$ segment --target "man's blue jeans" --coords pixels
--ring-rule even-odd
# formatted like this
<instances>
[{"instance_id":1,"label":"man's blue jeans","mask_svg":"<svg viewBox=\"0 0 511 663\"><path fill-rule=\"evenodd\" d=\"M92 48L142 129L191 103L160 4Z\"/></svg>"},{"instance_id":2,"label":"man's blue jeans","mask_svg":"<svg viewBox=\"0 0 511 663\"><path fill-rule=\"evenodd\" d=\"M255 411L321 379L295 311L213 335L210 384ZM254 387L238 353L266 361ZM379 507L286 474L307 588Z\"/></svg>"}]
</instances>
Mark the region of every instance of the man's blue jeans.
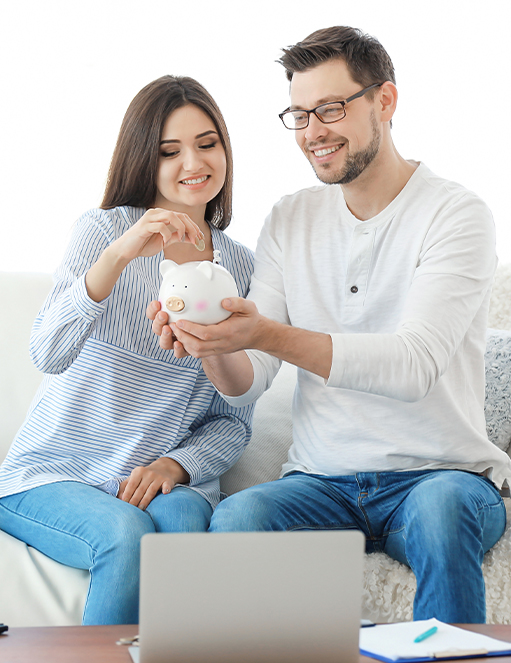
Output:
<instances>
[{"instance_id":1,"label":"man's blue jeans","mask_svg":"<svg viewBox=\"0 0 511 663\"><path fill-rule=\"evenodd\" d=\"M461 471L443 470L381 473L360 473L356 475L327 477L296 472L274 482L258 485L235 494L221 502L213 514L209 531L359 529L366 535L366 552L382 551L411 567L418 581L414 605L414 619L436 618L450 623L485 623L485 588L481 567L484 553L494 545L504 532L506 520L505 506L498 492L490 481L478 475Z\"/></svg>"},{"instance_id":2,"label":"man's blue jeans","mask_svg":"<svg viewBox=\"0 0 511 663\"><path fill-rule=\"evenodd\" d=\"M144 534L154 532L207 531L213 508L200 494L186 487L176 487L167 495L159 494L154 498L145 512L98 489L76 482L58 482L0 499L0 529L25 542L57 561L72 567L90 570L91 577L83 615L83 624L105 624L138 623L140 540ZM160 573L180 573L179 569L163 568Z\"/></svg>"}]
</instances>

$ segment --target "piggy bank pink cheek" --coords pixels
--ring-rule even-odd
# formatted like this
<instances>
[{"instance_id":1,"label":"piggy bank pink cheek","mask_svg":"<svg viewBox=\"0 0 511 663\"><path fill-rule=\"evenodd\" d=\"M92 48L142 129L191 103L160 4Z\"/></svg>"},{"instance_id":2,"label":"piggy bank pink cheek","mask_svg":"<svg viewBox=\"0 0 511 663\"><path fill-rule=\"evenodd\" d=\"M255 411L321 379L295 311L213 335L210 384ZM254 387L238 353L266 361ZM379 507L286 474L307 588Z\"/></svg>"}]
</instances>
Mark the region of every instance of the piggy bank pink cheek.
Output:
<instances>
[{"instance_id":1,"label":"piggy bank pink cheek","mask_svg":"<svg viewBox=\"0 0 511 663\"><path fill-rule=\"evenodd\" d=\"M199 300L195 305L195 310L199 311L203 311L207 310L209 306L209 302L206 300Z\"/></svg>"}]
</instances>

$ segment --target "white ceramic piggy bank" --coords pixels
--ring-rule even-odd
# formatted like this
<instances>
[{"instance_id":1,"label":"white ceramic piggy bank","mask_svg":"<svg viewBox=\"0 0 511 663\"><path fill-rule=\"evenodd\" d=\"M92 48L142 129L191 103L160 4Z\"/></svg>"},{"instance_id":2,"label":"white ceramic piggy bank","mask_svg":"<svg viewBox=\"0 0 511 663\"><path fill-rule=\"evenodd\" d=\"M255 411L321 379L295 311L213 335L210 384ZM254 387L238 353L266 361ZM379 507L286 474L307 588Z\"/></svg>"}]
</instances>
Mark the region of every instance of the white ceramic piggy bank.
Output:
<instances>
[{"instance_id":1,"label":"white ceramic piggy bank","mask_svg":"<svg viewBox=\"0 0 511 663\"><path fill-rule=\"evenodd\" d=\"M161 310L168 313L170 322L174 322L183 319L202 324L215 324L229 317L232 314L221 306L221 301L226 298L239 296L235 280L229 272L219 264L206 261L200 261L188 262L180 265L171 260L165 260L160 263L160 272L163 278L159 294L159 300L161 304Z\"/></svg>"}]
</instances>

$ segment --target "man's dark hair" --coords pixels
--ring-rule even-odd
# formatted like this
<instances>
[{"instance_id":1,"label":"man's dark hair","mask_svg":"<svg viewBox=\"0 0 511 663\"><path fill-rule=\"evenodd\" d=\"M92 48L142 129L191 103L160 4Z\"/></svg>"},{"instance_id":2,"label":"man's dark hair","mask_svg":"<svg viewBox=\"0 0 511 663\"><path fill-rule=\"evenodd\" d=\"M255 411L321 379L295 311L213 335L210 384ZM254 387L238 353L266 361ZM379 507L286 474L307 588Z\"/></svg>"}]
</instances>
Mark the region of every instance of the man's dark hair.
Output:
<instances>
[{"instance_id":1,"label":"man's dark hair","mask_svg":"<svg viewBox=\"0 0 511 663\"><path fill-rule=\"evenodd\" d=\"M333 59L342 59L346 64L352 79L364 88L374 83L382 83L386 81L390 81L395 84L395 74L392 62L388 54L378 40L358 29L344 26L335 26L329 28L321 29L314 32L301 42L283 49L283 55L278 61L284 66L288 80L291 81L294 73L303 72L327 61Z\"/></svg>"}]
</instances>

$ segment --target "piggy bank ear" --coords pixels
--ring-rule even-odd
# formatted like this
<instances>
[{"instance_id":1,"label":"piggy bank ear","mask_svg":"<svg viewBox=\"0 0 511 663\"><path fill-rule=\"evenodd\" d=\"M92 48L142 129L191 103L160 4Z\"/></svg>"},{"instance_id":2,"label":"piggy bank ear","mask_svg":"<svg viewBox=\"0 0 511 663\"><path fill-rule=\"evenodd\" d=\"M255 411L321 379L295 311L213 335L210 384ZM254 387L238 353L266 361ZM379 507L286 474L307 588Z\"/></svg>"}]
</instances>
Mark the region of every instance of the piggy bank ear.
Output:
<instances>
[{"instance_id":1,"label":"piggy bank ear","mask_svg":"<svg viewBox=\"0 0 511 663\"><path fill-rule=\"evenodd\" d=\"M199 265L197 266L197 270L204 274L210 281L211 279L212 281L214 272L213 267L211 262L207 261L201 261Z\"/></svg>"},{"instance_id":2,"label":"piggy bank ear","mask_svg":"<svg viewBox=\"0 0 511 663\"><path fill-rule=\"evenodd\" d=\"M161 262L159 267L160 273L163 277L170 269L177 267L177 263L171 260L166 259Z\"/></svg>"}]
</instances>

